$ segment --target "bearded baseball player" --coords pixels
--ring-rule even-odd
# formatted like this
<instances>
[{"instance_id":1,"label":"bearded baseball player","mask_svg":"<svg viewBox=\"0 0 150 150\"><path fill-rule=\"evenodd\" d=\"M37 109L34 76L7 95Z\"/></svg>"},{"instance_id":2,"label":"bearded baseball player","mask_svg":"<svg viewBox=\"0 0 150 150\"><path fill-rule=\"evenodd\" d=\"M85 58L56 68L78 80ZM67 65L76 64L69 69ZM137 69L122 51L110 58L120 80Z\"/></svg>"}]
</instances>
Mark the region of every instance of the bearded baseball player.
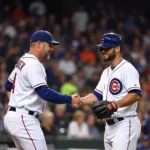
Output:
<instances>
[{"instance_id":1,"label":"bearded baseball player","mask_svg":"<svg viewBox=\"0 0 150 150\"><path fill-rule=\"evenodd\" d=\"M18 150L47 150L47 148L44 135L43 135L38 118L43 113L46 101L58 104L66 103L74 105L78 102L79 104L79 97L74 95L70 96L61 94L49 88L46 81L46 76L45 69L42 63L50 58L50 55L54 48L53 46L59 44L59 42L53 40L53 38L50 32L43 30L39 30L32 35L30 41L30 48L29 52L24 54L19 60L14 69L10 75L6 84L6 89L10 100L9 103L9 108L5 116L4 121L5 128L6 130L12 138Z\"/></svg>"},{"instance_id":2,"label":"bearded baseball player","mask_svg":"<svg viewBox=\"0 0 150 150\"><path fill-rule=\"evenodd\" d=\"M137 71L133 66L133 65L124 59L123 59L121 54L122 48L122 41L121 36L115 33L107 33L102 36L101 42L98 46L103 56L104 61L110 63L110 66L104 70L102 74L99 82L97 86L94 91L86 96L81 98L82 104L92 104L92 108L93 112L98 119L103 119L106 123L104 137L104 144L105 150L136 150L137 141L141 131L141 126L140 121L137 116L137 111L136 113L137 107L138 102L142 94L140 85L139 80L139 75Z\"/></svg>"}]
</instances>

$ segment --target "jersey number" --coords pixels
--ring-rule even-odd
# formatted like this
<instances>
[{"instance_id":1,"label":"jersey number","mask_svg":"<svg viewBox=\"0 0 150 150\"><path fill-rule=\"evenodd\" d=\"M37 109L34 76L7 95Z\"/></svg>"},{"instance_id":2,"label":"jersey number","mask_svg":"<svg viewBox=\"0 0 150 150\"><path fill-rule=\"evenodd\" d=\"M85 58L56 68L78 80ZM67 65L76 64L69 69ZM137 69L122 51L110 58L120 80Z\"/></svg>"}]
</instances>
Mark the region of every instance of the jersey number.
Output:
<instances>
[{"instance_id":1,"label":"jersey number","mask_svg":"<svg viewBox=\"0 0 150 150\"><path fill-rule=\"evenodd\" d=\"M15 74L12 86L12 94L13 92L14 94L15 84L17 73L15 73Z\"/></svg>"}]
</instances>

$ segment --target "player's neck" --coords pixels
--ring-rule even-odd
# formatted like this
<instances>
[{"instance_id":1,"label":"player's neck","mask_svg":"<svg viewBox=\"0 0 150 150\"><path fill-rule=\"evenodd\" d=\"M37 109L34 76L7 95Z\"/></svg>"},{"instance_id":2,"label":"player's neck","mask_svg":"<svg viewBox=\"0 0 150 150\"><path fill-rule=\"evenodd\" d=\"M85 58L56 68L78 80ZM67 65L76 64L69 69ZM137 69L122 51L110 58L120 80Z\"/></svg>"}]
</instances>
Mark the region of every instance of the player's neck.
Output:
<instances>
[{"instance_id":1,"label":"player's neck","mask_svg":"<svg viewBox=\"0 0 150 150\"><path fill-rule=\"evenodd\" d=\"M40 57L40 55L37 55L39 54L32 49L29 49L31 50L27 53L34 55L41 63L42 61Z\"/></svg>"},{"instance_id":2,"label":"player's neck","mask_svg":"<svg viewBox=\"0 0 150 150\"><path fill-rule=\"evenodd\" d=\"M116 57L111 63L111 67L115 67L121 62L123 58L120 56Z\"/></svg>"}]
</instances>

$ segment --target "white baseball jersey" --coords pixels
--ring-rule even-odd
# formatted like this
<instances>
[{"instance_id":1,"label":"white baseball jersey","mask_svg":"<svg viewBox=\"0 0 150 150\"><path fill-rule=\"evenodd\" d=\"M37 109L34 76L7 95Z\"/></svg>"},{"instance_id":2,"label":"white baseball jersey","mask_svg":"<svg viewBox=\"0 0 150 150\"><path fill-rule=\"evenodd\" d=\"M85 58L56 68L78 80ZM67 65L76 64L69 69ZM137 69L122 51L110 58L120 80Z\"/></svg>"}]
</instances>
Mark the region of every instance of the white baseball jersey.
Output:
<instances>
[{"instance_id":1,"label":"white baseball jersey","mask_svg":"<svg viewBox=\"0 0 150 150\"><path fill-rule=\"evenodd\" d=\"M110 66L103 71L101 78L95 90L96 91L101 94L103 95L103 100L112 101L117 101L122 99L127 95L129 91L134 89L141 90L140 84L139 81L139 75L137 71L133 66L132 64L127 61L123 59L112 71L111 66ZM136 102L131 105L126 107L120 108L112 115L112 118L129 116L136 115L137 103L138 102Z\"/></svg>"},{"instance_id":2,"label":"white baseball jersey","mask_svg":"<svg viewBox=\"0 0 150 150\"><path fill-rule=\"evenodd\" d=\"M10 99L9 104L9 106L12 106L18 108L22 108L33 111L37 112L38 114L42 114L44 109L45 103L45 101L41 99L35 91L34 89L38 87L43 85L47 85L46 79L46 75L45 70L43 65L34 55L27 53L23 55L15 66L14 70L13 70L8 79L9 81L13 83L13 87L12 87Z\"/></svg>"}]
</instances>

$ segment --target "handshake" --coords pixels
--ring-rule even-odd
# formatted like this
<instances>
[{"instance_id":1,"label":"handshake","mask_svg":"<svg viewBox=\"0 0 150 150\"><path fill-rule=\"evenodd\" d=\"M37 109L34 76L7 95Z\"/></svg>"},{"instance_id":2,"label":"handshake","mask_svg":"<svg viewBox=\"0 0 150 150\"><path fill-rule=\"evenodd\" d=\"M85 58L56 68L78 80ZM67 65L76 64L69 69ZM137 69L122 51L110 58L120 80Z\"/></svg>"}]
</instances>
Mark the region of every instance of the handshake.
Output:
<instances>
[{"instance_id":1,"label":"handshake","mask_svg":"<svg viewBox=\"0 0 150 150\"><path fill-rule=\"evenodd\" d=\"M81 107L82 105L83 107L83 102L80 97L79 94L76 93L72 95L72 104L71 102L72 107L77 108Z\"/></svg>"},{"instance_id":2,"label":"handshake","mask_svg":"<svg viewBox=\"0 0 150 150\"><path fill-rule=\"evenodd\" d=\"M72 107L77 108L78 108L84 105L85 104L90 104L91 106L92 111L94 114L98 119L102 119L111 118L112 114L117 111L118 108L116 102L114 101L108 101L106 100L102 101L98 101L94 95L90 94L89 93L88 97L84 97L80 98L80 96L76 93L72 95Z\"/></svg>"}]
</instances>

